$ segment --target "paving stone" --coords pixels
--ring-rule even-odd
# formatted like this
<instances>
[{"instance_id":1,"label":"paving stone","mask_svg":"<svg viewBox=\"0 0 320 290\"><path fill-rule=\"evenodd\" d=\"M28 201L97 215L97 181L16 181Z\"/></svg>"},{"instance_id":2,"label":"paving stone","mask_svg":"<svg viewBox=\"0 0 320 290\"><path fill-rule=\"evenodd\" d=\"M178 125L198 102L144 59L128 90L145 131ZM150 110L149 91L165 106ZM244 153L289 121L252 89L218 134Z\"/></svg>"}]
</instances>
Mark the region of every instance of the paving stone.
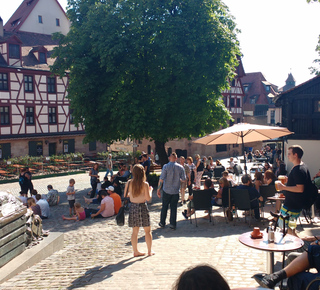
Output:
<instances>
[{"instance_id":1,"label":"paving stone","mask_svg":"<svg viewBox=\"0 0 320 290\"><path fill-rule=\"evenodd\" d=\"M168 228L162 229L158 227L161 203L154 190L152 204L148 205L150 210L151 225L153 230L153 250L157 253L151 257L133 258L130 240L132 230L126 225L120 228L116 225L114 217L105 219L87 219L81 222L63 221L61 216L69 213L67 198L65 193L70 177L76 180L75 188L79 190L76 195L76 200L84 204L84 197L91 188L88 174L73 175L36 180L33 181L35 189L41 194L47 193L46 185L50 184L61 193L61 204L51 208L51 217L43 222L44 229L64 233L65 241L64 249L59 251L15 277L0 285L0 289L113 289L170 289L177 278L185 268L203 263L209 264L217 268L227 280L231 287L258 286L250 276L258 272L265 272L266 260L266 253L249 248L239 243L238 238L240 234L251 230L242 217L235 224L226 222L221 209L214 210L214 225L203 219L201 211L197 214L198 228L193 218L192 224L184 219L181 213L187 206L178 207L178 217L177 230L173 231ZM17 181L16 183L0 185L0 190L10 190L13 194L18 195L20 188ZM320 234L316 225L309 225L299 234ZM140 251L147 251L142 228L139 232L139 247ZM260 223L253 223L252 227L258 225L262 230L267 226ZM275 261L281 261L281 254L275 254ZM266 213L271 209L270 206L265 208Z\"/></svg>"}]
</instances>

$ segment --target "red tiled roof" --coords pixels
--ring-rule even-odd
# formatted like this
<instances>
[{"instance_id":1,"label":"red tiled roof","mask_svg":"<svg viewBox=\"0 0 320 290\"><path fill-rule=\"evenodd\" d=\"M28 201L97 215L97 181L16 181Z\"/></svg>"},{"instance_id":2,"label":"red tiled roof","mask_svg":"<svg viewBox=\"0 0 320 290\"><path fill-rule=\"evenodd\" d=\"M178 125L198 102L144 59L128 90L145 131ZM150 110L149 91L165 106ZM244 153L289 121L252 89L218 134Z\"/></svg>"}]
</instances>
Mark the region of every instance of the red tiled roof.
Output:
<instances>
[{"instance_id":1,"label":"red tiled roof","mask_svg":"<svg viewBox=\"0 0 320 290\"><path fill-rule=\"evenodd\" d=\"M250 104L250 98L255 98L255 104L257 104L264 105L262 104L270 105L270 98L267 96L271 93L273 95L277 95L276 89L277 87L271 83L267 82L264 76L261 72L256 72L252 73L246 73L246 75L245 76L241 78L242 84L244 86L248 85L248 91L245 92L245 96L244 101L245 104ZM264 84L267 85L271 84L270 85L270 91L266 91Z\"/></svg>"}]
</instances>

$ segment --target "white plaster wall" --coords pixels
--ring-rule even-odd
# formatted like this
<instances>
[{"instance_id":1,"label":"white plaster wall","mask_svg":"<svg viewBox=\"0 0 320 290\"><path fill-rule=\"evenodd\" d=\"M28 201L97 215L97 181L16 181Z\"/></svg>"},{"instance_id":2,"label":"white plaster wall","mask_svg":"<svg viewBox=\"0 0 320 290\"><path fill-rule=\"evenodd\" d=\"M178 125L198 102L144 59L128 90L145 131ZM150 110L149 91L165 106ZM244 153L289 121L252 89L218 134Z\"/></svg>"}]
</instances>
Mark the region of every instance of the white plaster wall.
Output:
<instances>
[{"instance_id":1,"label":"white plaster wall","mask_svg":"<svg viewBox=\"0 0 320 290\"><path fill-rule=\"evenodd\" d=\"M287 170L290 171L292 167L292 163L288 162L287 154L288 150L289 147L293 145L299 145L303 147L304 153L302 160L308 167L309 170L312 178L319 170L320 168L320 156L318 152L320 145L320 140L288 140L288 143L285 143L285 153L284 160L287 166Z\"/></svg>"},{"instance_id":2,"label":"white plaster wall","mask_svg":"<svg viewBox=\"0 0 320 290\"><path fill-rule=\"evenodd\" d=\"M37 33L46 34L51 34L55 32L60 32L64 34L67 34L69 30L70 24L68 20L63 12L59 6L56 0L39 0L39 1L30 14L23 24L20 29L22 31ZM60 19L60 26L56 26L56 18ZM41 14L43 23L39 23L38 18Z\"/></svg>"}]
</instances>

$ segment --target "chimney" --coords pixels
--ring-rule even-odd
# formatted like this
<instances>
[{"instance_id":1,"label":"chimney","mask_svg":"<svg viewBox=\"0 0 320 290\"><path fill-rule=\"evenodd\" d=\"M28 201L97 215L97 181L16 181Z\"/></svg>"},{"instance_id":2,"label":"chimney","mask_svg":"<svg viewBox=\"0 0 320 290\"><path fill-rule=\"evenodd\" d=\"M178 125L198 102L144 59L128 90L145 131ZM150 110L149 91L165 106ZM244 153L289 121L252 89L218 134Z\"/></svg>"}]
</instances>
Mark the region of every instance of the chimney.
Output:
<instances>
[{"instance_id":1,"label":"chimney","mask_svg":"<svg viewBox=\"0 0 320 290\"><path fill-rule=\"evenodd\" d=\"M0 18L0 37L3 37L4 36L3 21L1 17Z\"/></svg>"}]
</instances>

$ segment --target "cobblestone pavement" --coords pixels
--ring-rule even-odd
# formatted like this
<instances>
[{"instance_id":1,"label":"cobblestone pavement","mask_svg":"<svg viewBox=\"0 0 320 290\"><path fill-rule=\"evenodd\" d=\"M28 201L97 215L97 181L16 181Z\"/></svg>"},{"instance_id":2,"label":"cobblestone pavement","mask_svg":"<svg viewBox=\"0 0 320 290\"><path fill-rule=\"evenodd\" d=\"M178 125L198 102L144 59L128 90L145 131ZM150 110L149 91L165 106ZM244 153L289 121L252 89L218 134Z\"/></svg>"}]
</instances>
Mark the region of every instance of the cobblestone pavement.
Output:
<instances>
[{"instance_id":1,"label":"cobblestone pavement","mask_svg":"<svg viewBox=\"0 0 320 290\"><path fill-rule=\"evenodd\" d=\"M183 219L181 212L185 207L178 207L178 219L177 230L173 231L168 228L162 229L158 228L161 204L154 190L152 203L149 207L153 232L153 250L157 253L151 257L133 258L130 241L131 231L127 226L121 227L117 226L114 218L102 219L87 219L81 222L63 221L60 215L69 213L68 206L65 192L70 178L76 179L75 188L79 190L76 195L76 199L84 205L83 198L90 189L89 177L86 173L61 177L34 180L34 187L42 194L47 192L46 186L50 184L61 193L61 205L51 208L51 217L43 222L44 229L64 233L65 244L64 248L20 274L0 285L0 289L149 289L170 289L178 276L185 268L201 263L207 263L215 267L224 275L231 287L258 286L250 277L256 272L265 272L266 253L249 248L239 243L238 238L239 234L252 230L244 221L244 217L234 226L226 223L221 210L214 210L214 225L203 219L201 211L198 214L198 227ZM299 225L300 235L320 233L316 225L307 225L303 223L303 230ZM17 196L20 187L17 183L0 185L0 190L9 190ZM139 247L141 251L146 250L142 228L139 233ZM254 223L253 226L259 226L263 229L268 224ZM275 254L275 260L281 261L280 254ZM271 209L267 207L266 212Z\"/></svg>"}]
</instances>

